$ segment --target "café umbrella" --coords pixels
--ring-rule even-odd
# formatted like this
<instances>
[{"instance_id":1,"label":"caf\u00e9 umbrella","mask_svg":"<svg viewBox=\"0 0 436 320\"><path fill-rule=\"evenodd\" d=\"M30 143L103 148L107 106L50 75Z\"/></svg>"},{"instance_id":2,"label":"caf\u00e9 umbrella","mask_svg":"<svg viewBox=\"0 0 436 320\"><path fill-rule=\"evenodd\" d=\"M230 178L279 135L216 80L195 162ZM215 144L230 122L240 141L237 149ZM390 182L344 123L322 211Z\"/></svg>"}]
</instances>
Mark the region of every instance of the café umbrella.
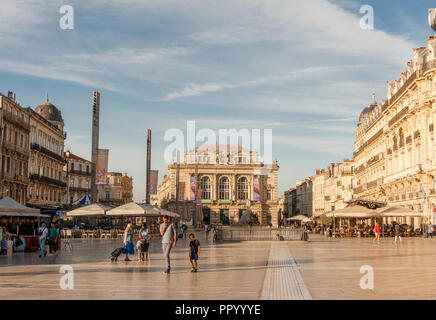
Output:
<instances>
[{"instance_id":1,"label":"caf\u00e9 umbrella","mask_svg":"<svg viewBox=\"0 0 436 320\"><path fill-rule=\"evenodd\" d=\"M108 216L147 216L151 217L155 216L155 217L163 215L160 210L160 209L156 207L149 204L141 203L140 204L133 202L128 203L110 210L105 214Z\"/></svg>"},{"instance_id":2,"label":"caf\u00e9 umbrella","mask_svg":"<svg viewBox=\"0 0 436 320\"><path fill-rule=\"evenodd\" d=\"M97 203L89 205L67 212L67 216L96 216L104 216L106 213L108 211L112 208L101 204Z\"/></svg>"},{"instance_id":3,"label":"caf\u00e9 umbrella","mask_svg":"<svg viewBox=\"0 0 436 320\"><path fill-rule=\"evenodd\" d=\"M25 217L38 217L36 218L43 217L50 217L45 215L40 214L40 210L24 206L13 199L7 196L0 200L0 216L4 216Z\"/></svg>"}]
</instances>

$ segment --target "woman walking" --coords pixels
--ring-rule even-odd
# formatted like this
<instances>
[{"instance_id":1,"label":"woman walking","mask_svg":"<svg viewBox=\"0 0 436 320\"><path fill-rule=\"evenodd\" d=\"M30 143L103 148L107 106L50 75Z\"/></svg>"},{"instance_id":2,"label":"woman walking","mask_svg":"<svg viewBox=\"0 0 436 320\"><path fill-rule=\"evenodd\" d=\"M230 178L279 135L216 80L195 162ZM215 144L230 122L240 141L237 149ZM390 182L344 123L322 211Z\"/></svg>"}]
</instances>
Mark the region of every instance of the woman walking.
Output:
<instances>
[{"instance_id":1,"label":"woman walking","mask_svg":"<svg viewBox=\"0 0 436 320\"><path fill-rule=\"evenodd\" d=\"M375 234L374 243L377 239L378 244L380 241L380 237L381 231L380 226L378 222L376 222L376 225L374 227L374 232Z\"/></svg>"},{"instance_id":2,"label":"woman walking","mask_svg":"<svg viewBox=\"0 0 436 320\"><path fill-rule=\"evenodd\" d=\"M124 242L123 240L124 250L121 252L126 255L124 261L131 261L128 257L129 253L130 255L134 255L135 253L133 242L132 224L130 223L129 223L126 228L124 234Z\"/></svg>"}]
</instances>

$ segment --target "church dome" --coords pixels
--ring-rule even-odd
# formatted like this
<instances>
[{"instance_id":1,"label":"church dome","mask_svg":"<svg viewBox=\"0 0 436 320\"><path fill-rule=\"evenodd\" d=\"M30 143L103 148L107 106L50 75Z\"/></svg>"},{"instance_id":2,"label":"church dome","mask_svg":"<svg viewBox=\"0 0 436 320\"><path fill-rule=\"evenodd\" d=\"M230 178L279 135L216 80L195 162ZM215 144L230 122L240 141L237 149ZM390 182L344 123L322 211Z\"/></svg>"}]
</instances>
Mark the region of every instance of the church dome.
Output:
<instances>
[{"instance_id":1,"label":"church dome","mask_svg":"<svg viewBox=\"0 0 436 320\"><path fill-rule=\"evenodd\" d=\"M46 101L36 107L35 112L37 113L47 120L51 121L62 122L63 122L62 115L59 109L51 103L49 102L48 97L46 97Z\"/></svg>"}]
</instances>

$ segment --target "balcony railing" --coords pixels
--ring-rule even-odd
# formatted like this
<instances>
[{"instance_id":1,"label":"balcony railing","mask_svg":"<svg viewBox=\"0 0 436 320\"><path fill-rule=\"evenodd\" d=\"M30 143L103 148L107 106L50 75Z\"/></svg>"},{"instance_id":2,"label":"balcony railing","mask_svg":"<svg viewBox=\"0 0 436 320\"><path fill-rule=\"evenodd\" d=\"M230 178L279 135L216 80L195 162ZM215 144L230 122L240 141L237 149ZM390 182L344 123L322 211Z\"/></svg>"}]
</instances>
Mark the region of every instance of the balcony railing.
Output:
<instances>
[{"instance_id":1,"label":"balcony railing","mask_svg":"<svg viewBox=\"0 0 436 320\"><path fill-rule=\"evenodd\" d=\"M414 139L416 139L420 138L420 131L418 130L414 132Z\"/></svg>"},{"instance_id":2,"label":"balcony railing","mask_svg":"<svg viewBox=\"0 0 436 320\"><path fill-rule=\"evenodd\" d=\"M407 138L406 136L406 144L410 144L412 141L412 136L408 136Z\"/></svg>"},{"instance_id":3,"label":"balcony railing","mask_svg":"<svg viewBox=\"0 0 436 320\"><path fill-rule=\"evenodd\" d=\"M60 162L65 163L66 163L66 159L64 157L57 154L56 153L49 150L44 147L43 147L36 143L31 143L31 149L36 150Z\"/></svg>"},{"instance_id":4,"label":"balcony railing","mask_svg":"<svg viewBox=\"0 0 436 320\"><path fill-rule=\"evenodd\" d=\"M88 193L92 190L90 188L74 187L69 187L69 190L75 192L84 192Z\"/></svg>"},{"instance_id":5,"label":"balcony railing","mask_svg":"<svg viewBox=\"0 0 436 320\"><path fill-rule=\"evenodd\" d=\"M119 198L99 198L99 201L104 203L107 202L112 202L119 203L124 201L123 199Z\"/></svg>"},{"instance_id":6,"label":"balcony railing","mask_svg":"<svg viewBox=\"0 0 436 320\"><path fill-rule=\"evenodd\" d=\"M368 189L371 188L377 187L378 183L377 185L377 180L374 180L372 181L368 183L367 182L367 187Z\"/></svg>"},{"instance_id":7,"label":"balcony railing","mask_svg":"<svg viewBox=\"0 0 436 320\"><path fill-rule=\"evenodd\" d=\"M16 115L11 112L7 111L4 108L3 113L3 119L14 124L17 126L18 126L27 131L30 131L30 125L29 121L25 121L29 119L26 116L24 119Z\"/></svg>"},{"instance_id":8,"label":"balcony railing","mask_svg":"<svg viewBox=\"0 0 436 320\"><path fill-rule=\"evenodd\" d=\"M30 177L31 180L38 181L42 183L44 183L60 187L65 188L67 187L67 183L56 179L54 179L44 176L42 176L38 174L31 174Z\"/></svg>"},{"instance_id":9,"label":"balcony railing","mask_svg":"<svg viewBox=\"0 0 436 320\"><path fill-rule=\"evenodd\" d=\"M26 156L24 157L29 157L29 151L26 149L22 147L9 142L3 142L3 147L13 152L16 152L20 154Z\"/></svg>"},{"instance_id":10,"label":"balcony railing","mask_svg":"<svg viewBox=\"0 0 436 320\"><path fill-rule=\"evenodd\" d=\"M399 120L408 113L409 108L407 106L404 108L392 118L389 122L389 127L396 123Z\"/></svg>"},{"instance_id":11,"label":"balcony railing","mask_svg":"<svg viewBox=\"0 0 436 320\"><path fill-rule=\"evenodd\" d=\"M389 104L391 105L402 95L415 80L417 75L415 71L405 82L401 88L389 99Z\"/></svg>"},{"instance_id":12,"label":"balcony railing","mask_svg":"<svg viewBox=\"0 0 436 320\"><path fill-rule=\"evenodd\" d=\"M88 170L88 172L86 171L76 170L72 169L67 172L70 174L75 174L80 175L91 176L91 174Z\"/></svg>"}]
</instances>

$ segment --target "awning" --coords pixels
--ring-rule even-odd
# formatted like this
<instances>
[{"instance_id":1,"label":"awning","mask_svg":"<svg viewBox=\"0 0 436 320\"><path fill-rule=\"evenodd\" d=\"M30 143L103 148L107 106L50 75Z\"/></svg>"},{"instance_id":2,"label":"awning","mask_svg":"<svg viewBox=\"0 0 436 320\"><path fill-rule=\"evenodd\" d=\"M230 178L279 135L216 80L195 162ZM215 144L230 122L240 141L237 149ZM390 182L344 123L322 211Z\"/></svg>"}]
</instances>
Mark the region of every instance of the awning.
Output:
<instances>
[{"instance_id":1,"label":"awning","mask_svg":"<svg viewBox=\"0 0 436 320\"><path fill-rule=\"evenodd\" d=\"M133 202L120 206L108 211L105 215L112 216L150 216L148 217L157 216L155 217L167 215L171 217L180 217L180 215L176 213L147 204L143 203L140 204Z\"/></svg>"},{"instance_id":2,"label":"awning","mask_svg":"<svg viewBox=\"0 0 436 320\"><path fill-rule=\"evenodd\" d=\"M101 204L96 203L90 205L73 210L68 212L66 216L104 216L106 213L108 211L112 208Z\"/></svg>"},{"instance_id":3,"label":"awning","mask_svg":"<svg viewBox=\"0 0 436 320\"><path fill-rule=\"evenodd\" d=\"M73 205L87 205L91 204L91 200L90 195L87 194L83 196L76 200L71 203Z\"/></svg>"},{"instance_id":4,"label":"awning","mask_svg":"<svg viewBox=\"0 0 436 320\"><path fill-rule=\"evenodd\" d=\"M299 221L312 220L308 217L303 215L298 215L296 216L295 216L287 218L288 221L294 220Z\"/></svg>"},{"instance_id":5,"label":"awning","mask_svg":"<svg viewBox=\"0 0 436 320\"><path fill-rule=\"evenodd\" d=\"M130 203L120 206L108 211L106 214L109 216L159 216L161 215L158 209L158 208L148 204L139 204L134 202L130 202Z\"/></svg>"},{"instance_id":6,"label":"awning","mask_svg":"<svg viewBox=\"0 0 436 320\"><path fill-rule=\"evenodd\" d=\"M379 215L375 210L369 209L366 207L358 205L353 205L355 206L351 206L341 209L326 213L326 217L345 218L370 218L379 216Z\"/></svg>"},{"instance_id":7,"label":"awning","mask_svg":"<svg viewBox=\"0 0 436 320\"><path fill-rule=\"evenodd\" d=\"M40 211L41 210L28 207L21 204L11 198L7 196L0 200L0 216L5 216L28 217L47 217L49 216L42 215L41 216Z\"/></svg>"},{"instance_id":8,"label":"awning","mask_svg":"<svg viewBox=\"0 0 436 320\"><path fill-rule=\"evenodd\" d=\"M377 209L377 213L382 217L422 217L422 213L416 212L409 209L405 207L397 205L393 206L387 206Z\"/></svg>"}]
</instances>

